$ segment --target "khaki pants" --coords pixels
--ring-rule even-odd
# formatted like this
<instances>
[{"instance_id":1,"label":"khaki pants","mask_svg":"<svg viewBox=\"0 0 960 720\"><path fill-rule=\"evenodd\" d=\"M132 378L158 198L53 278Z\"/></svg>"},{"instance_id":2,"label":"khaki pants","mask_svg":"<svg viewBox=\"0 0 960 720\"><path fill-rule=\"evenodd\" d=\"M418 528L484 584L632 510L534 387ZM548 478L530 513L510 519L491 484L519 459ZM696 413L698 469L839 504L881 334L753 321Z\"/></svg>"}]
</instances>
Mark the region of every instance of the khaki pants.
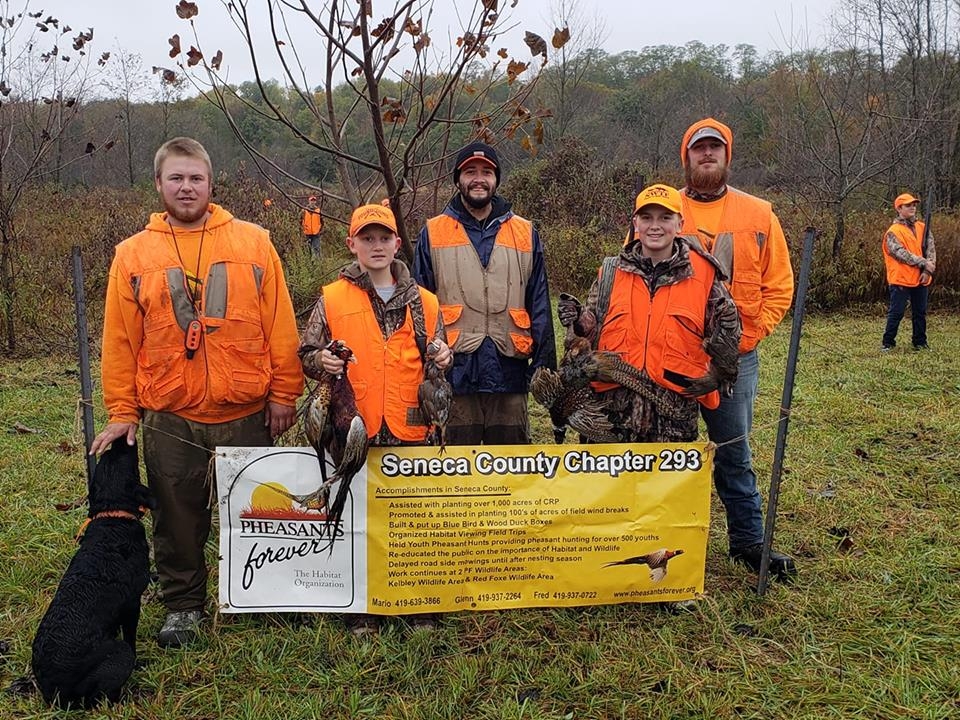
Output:
<instances>
[{"instance_id":1,"label":"khaki pants","mask_svg":"<svg viewBox=\"0 0 960 720\"><path fill-rule=\"evenodd\" d=\"M527 395L523 393L476 393L478 394L454 396L447 428L447 443L451 445L509 445L530 443L529 419L527 405Z\"/></svg>"},{"instance_id":2,"label":"khaki pants","mask_svg":"<svg viewBox=\"0 0 960 720\"><path fill-rule=\"evenodd\" d=\"M263 411L234 421L212 424L193 422L173 414L145 411L143 419L143 453L149 486L158 504L153 513L153 541L155 561L160 582L162 602L168 611L202 610L206 599L207 569L203 551L211 529L211 498L216 498L216 485L212 468L209 475L213 488L207 483L208 467L214 458L213 451L216 446L271 446L272 442Z\"/></svg>"}]
</instances>

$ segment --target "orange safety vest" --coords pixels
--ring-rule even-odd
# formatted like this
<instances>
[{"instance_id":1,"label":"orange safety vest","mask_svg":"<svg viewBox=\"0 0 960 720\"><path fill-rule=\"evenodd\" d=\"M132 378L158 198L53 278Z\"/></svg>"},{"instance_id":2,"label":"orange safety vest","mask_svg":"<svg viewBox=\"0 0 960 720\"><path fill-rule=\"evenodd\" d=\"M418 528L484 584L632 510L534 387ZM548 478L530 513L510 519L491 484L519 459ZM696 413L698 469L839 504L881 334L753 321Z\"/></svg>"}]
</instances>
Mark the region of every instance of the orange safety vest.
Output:
<instances>
[{"instance_id":1,"label":"orange safety vest","mask_svg":"<svg viewBox=\"0 0 960 720\"><path fill-rule=\"evenodd\" d=\"M409 308L403 325L386 340L374 314L368 293L350 281L341 278L323 288L324 305L327 323L331 337L345 342L353 351L357 362L348 364L347 374L355 393L358 408L364 420L370 439L375 436L384 422L395 437L406 442L425 442L427 429L419 408L418 390L423 378L422 359L416 342L414 326ZM437 297L423 288L419 288L425 319L426 343L433 339L439 313Z\"/></svg>"},{"instance_id":2,"label":"orange safety vest","mask_svg":"<svg viewBox=\"0 0 960 720\"><path fill-rule=\"evenodd\" d=\"M739 351L744 353L754 349L765 334L762 325L763 290L764 282L761 255L771 224L772 207L770 203L733 188L728 188L717 236L712 239L704 233L699 232L686 194L681 192L683 222L681 233L690 244L701 248L715 257L726 275L730 293L739 311L742 323L742 331ZM789 255L780 260L789 264Z\"/></svg>"},{"instance_id":3,"label":"orange safety vest","mask_svg":"<svg viewBox=\"0 0 960 720\"><path fill-rule=\"evenodd\" d=\"M204 282L199 308L194 308L182 266L173 243L166 241L137 243L135 252L127 252L123 244L118 248L143 316L143 338L137 359L136 382L138 404L143 408L163 412L175 412L195 406L205 400L222 405L233 405L231 418L244 416L263 408L273 376L269 347L261 323L261 286L265 265L271 259L262 251L267 244L253 241L256 235L266 236L266 230L233 218L231 230L218 232ZM197 318L203 326L202 341L191 359L186 356L185 335L189 323Z\"/></svg>"},{"instance_id":4,"label":"orange safety vest","mask_svg":"<svg viewBox=\"0 0 960 720\"><path fill-rule=\"evenodd\" d=\"M441 308L449 346L457 353L470 353L478 348L485 337L490 337L502 356L524 359L530 357L533 351L530 316L525 306L525 291L529 284L533 262L533 225L515 214L500 225L488 264L484 267L463 226L449 215L443 214L426 221L436 285L436 293L442 303Z\"/></svg>"},{"instance_id":5,"label":"orange safety vest","mask_svg":"<svg viewBox=\"0 0 960 720\"><path fill-rule=\"evenodd\" d=\"M680 393L683 387L665 379L665 371L669 370L692 379L706 374L710 364L710 357L703 348L706 308L715 273L714 266L694 251L689 251L689 257L693 270L693 276L677 283L657 288L652 298L647 285L640 275L616 269L609 304L598 342L598 349L618 353L624 361L646 372L655 383ZM714 391L696 399L707 408L714 409L719 405L719 393ZM595 390L602 392L619 386L611 383L592 383Z\"/></svg>"},{"instance_id":6,"label":"orange safety vest","mask_svg":"<svg viewBox=\"0 0 960 720\"><path fill-rule=\"evenodd\" d=\"M889 253L886 242L886 235L892 232L907 251L923 258L922 241L925 225L922 221L915 221L913 231L903 223L894 223L883 236L882 247L888 284L909 287L918 287L921 283L921 267L909 265L898 260Z\"/></svg>"},{"instance_id":7,"label":"orange safety vest","mask_svg":"<svg viewBox=\"0 0 960 720\"><path fill-rule=\"evenodd\" d=\"M322 217L319 210L311 209L303 209L302 224L303 235L315 235L319 234L323 226Z\"/></svg>"}]
</instances>

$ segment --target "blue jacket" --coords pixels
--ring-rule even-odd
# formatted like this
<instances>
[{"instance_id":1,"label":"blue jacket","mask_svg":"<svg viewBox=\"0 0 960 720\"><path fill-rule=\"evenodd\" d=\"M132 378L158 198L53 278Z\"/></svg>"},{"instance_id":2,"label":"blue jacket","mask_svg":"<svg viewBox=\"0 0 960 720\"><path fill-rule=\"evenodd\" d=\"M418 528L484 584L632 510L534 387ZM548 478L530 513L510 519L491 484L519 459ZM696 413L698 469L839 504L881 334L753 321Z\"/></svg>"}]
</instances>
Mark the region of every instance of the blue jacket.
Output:
<instances>
[{"instance_id":1,"label":"blue jacket","mask_svg":"<svg viewBox=\"0 0 960 720\"><path fill-rule=\"evenodd\" d=\"M535 228L533 232L533 262L530 281L525 294L525 305L531 319L531 332L534 342L533 354L529 360L505 357L499 353L491 339L485 338L474 353L455 353L449 379L456 395L482 393L526 393L533 371L540 366L556 369L556 348L542 242ZM513 215L508 202L499 196L494 196L490 214L482 224L468 212L457 193L443 212L455 219L463 226L483 265L487 265L501 224ZM432 292L437 291L427 227L423 228L417 240L412 271L413 276L417 283Z\"/></svg>"}]
</instances>

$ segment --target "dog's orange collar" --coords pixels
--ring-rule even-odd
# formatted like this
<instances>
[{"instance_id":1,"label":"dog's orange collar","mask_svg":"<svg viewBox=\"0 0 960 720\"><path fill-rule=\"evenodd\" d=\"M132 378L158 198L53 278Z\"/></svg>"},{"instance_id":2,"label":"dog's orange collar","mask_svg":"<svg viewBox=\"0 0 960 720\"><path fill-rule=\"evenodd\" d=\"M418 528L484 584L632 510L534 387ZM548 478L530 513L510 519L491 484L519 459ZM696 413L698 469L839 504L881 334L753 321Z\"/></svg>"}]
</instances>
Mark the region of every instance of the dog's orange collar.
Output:
<instances>
[{"instance_id":1,"label":"dog's orange collar","mask_svg":"<svg viewBox=\"0 0 960 720\"><path fill-rule=\"evenodd\" d=\"M141 516L147 512L148 508L142 506L139 508L140 516L130 512L122 510L112 510L99 512L91 518L87 518L81 525L76 535L75 540L77 543L82 538L87 528L92 521L103 518L121 518L126 519L139 520Z\"/></svg>"}]
</instances>

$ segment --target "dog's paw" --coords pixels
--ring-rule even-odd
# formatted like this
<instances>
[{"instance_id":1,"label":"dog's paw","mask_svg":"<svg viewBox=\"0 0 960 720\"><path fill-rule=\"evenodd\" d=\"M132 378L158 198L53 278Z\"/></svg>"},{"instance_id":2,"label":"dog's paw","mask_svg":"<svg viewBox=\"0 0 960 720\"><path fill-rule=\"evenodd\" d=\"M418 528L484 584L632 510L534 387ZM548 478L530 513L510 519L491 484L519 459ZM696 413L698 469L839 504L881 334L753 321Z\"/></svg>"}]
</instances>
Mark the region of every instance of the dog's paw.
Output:
<instances>
[{"instance_id":1,"label":"dog's paw","mask_svg":"<svg viewBox=\"0 0 960 720\"><path fill-rule=\"evenodd\" d=\"M38 689L33 676L23 676L14 680L6 690L8 694L23 696L27 696L36 693Z\"/></svg>"}]
</instances>

